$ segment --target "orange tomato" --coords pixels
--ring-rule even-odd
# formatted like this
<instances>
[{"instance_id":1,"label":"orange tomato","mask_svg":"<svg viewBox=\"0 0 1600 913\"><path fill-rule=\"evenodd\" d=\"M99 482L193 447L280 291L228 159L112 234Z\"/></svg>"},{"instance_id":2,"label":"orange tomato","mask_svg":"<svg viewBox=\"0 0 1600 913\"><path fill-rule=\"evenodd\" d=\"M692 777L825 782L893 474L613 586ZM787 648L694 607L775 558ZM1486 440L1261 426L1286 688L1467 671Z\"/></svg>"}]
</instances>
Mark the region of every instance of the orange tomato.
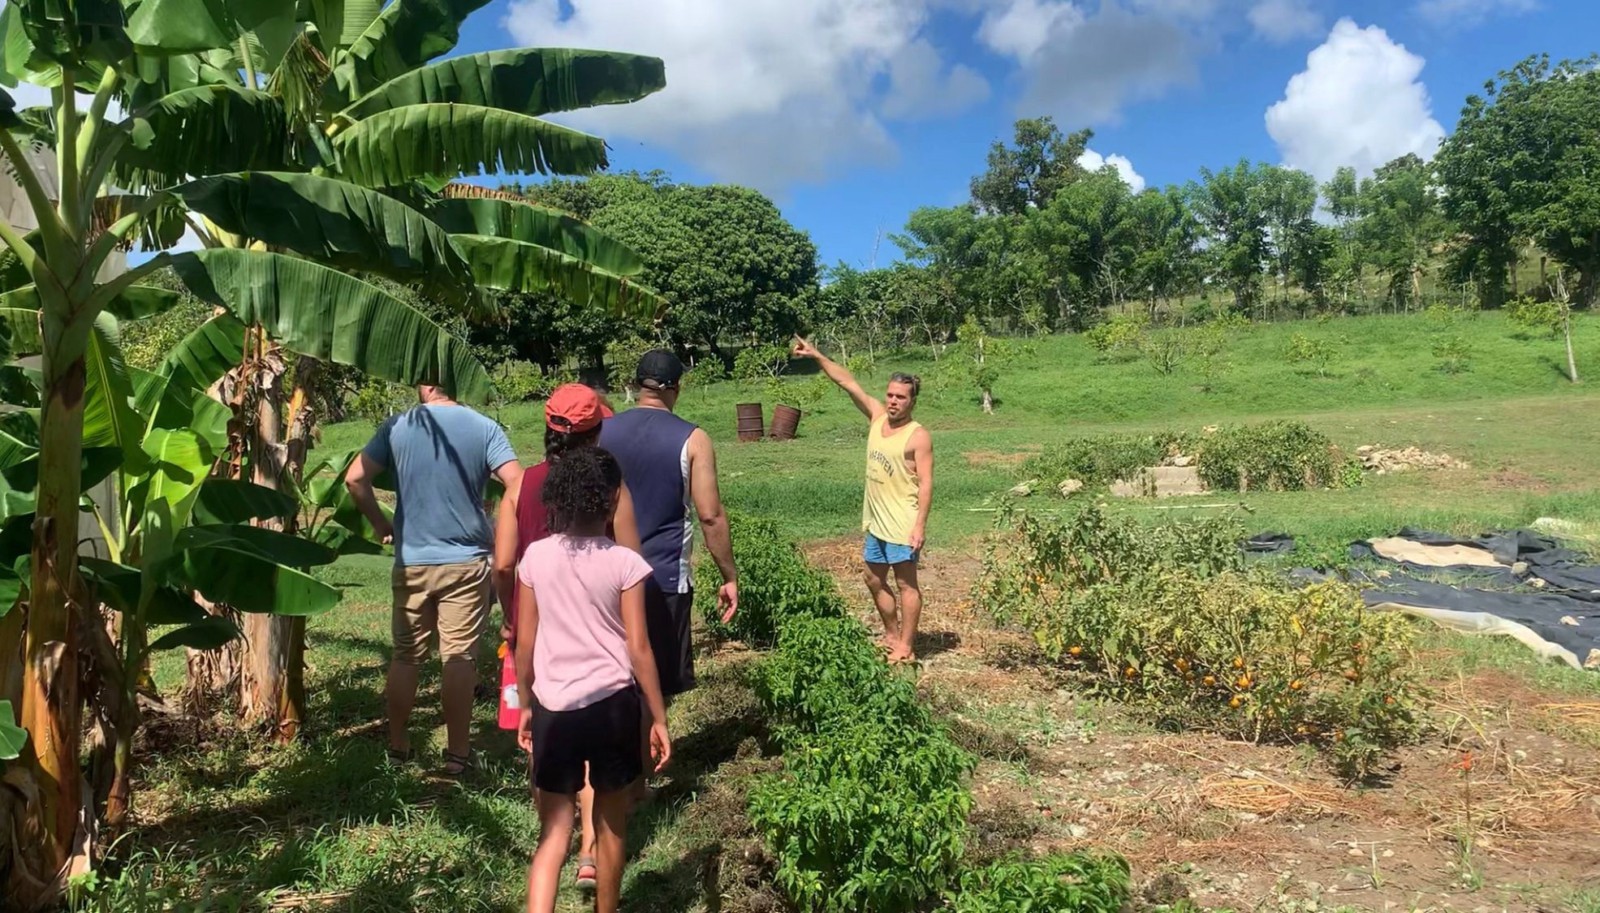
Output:
<instances>
[{"instance_id":1,"label":"orange tomato","mask_svg":"<svg viewBox=\"0 0 1600 913\"><path fill-rule=\"evenodd\" d=\"M1300 691L1303 687L1303 682L1297 679L1292 681L1289 686L1292 691Z\"/></svg>"},{"instance_id":2,"label":"orange tomato","mask_svg":"<svg viewBox=\"0 0 1600 913\"><path fill-rule=\"evenodd\" d=\"M1216 678L1212 675L1205 675L1202 682L1207 686L1214 686L1216 683Z\"/></svg>"},{"instance_id":3,"label":"orange tomato","mask_svg":"<svg viewBox=\"0 0 1600 913\"><path fill-rule=\"evenodd\" d=\"M1229 700L1229 707L1236 709L1241 707L1243 702L1241 697L1236 695Z\"/></svg>"}]
</instances>

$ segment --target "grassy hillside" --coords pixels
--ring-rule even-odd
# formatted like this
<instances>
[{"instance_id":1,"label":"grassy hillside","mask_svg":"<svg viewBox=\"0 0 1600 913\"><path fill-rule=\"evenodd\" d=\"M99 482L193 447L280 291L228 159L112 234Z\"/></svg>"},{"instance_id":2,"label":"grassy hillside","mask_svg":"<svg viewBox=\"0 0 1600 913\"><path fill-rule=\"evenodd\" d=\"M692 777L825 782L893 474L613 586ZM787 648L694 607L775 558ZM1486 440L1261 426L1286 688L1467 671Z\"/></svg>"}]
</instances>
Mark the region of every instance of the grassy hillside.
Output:
<instances>
[{"instance_id":1,"label":"grassy hillside","mask_svg":"<svg viewBox=\"0 0 1600 913\"><path fill-rule=\"evenodd\" d=\"M1468 471L1373 478L1358 490L1205 499L1241 500L1254 511L1247 524L1286 531L1328 544L1408 523L1462 529L1527 522L1551 514L1581 520L1600 520L1593 454L1600 451L1600 423L1585 419L1600 410L1600 394L1590 385L1572 385L1561 375L1562 346L1544 336L1530 337L1493 312L1445 324L1424 316L1380 316L1254 326L1237 334L1224 358L1231 366L1207 388L1190 365L1164 376L1145 359L1106 361L1079 335L1029 341L996 385L996 414L983 415L961 365L918 351L882 356L863 383L880 391L893 370L918 372L926 379L918 416L934 433L937 463L932 548L949 547L987 527L986 503L1018 481L1017 459L1060 438L1123 430L1188 429L1273 418L1303 418L1346 448L1374 444L1442 450L1473 464ZM859 515L865 423L844 396L832 388L801 422L799 439L786 443L735 444L735 404L771 400L765 385L725 382L686 392L679 411L708 429L718 443L725 499L732 507L780 517L802 539L853 534ZM524 460L539 458L542 406L530 403L498 410ZM1324 377L1285 356L1297 333L1327 343L1335 353ZM1600 321L1588 320L1577 327L1578 365L1600 373ZM1466 342L1468 370L1454 375L1437 370L1436 344L1454 337ZM354 447L371 431L367 424L351 423L327 429L325 445ZM783 381L790 392L812 381L802 374Z\"/></svg>"}]
</instances>

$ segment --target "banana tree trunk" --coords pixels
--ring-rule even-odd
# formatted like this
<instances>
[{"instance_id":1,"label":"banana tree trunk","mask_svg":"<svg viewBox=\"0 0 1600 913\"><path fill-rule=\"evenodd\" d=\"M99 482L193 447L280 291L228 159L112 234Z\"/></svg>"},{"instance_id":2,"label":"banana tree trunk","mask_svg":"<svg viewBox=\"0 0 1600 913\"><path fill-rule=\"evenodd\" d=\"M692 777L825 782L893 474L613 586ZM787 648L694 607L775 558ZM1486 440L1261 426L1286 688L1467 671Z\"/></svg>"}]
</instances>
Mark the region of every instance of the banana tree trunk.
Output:
<instances>
[{"instance_id":1,"label":"banana tree trunk","mask_svg":"<svg viewBox=\"0 0 1600 913\"><path fill-rule=\"evenodd\" d=\"M241 681L240 708L244 722L267 729L280 743L295 739L303 722L304 697L303 676L289 669L303 664L303 643L296 645L295 625L290 617L250 614L245 616L243 677ZM253 395L255 407L249 434L253 483L274 490L281 490L287 451L282 435L284 361L280 350L270 344L259 328L254 330L258 358L246 376L258 386ZM260 525L282 531L284 523L269 519Z\"/></svg>"},{"instance_id":2,"label":"banana tree trunk","mask_svg":"<svg viewBox=\"0 0 1600 913\"><path fill-rule=\"evenodd\" d=\"M1564 305L1563 316L1563 329L1568 369L1568 375L1571 382L1575 384L1579 383L1580 379L1575 359L1571 325L1571 305Z\"/></svg>"},{"instance_id":3,"label":"banana tree trunk","mask_svg":"<svg viewBox=\"0 0 1600 913\"><path fill-rule=\"evenodd\" d=\"M79 847L84 807L79 753L81 734L77 617L80 592L76 574L85 379L85 363L81 344L73 355L62 327L47 324L36 518L33 531L21 687L21 723L29 736L18 763L6 769L14 841L7 897L23 909L40 908L58 898Z\"/></svg>"}]
</instances>

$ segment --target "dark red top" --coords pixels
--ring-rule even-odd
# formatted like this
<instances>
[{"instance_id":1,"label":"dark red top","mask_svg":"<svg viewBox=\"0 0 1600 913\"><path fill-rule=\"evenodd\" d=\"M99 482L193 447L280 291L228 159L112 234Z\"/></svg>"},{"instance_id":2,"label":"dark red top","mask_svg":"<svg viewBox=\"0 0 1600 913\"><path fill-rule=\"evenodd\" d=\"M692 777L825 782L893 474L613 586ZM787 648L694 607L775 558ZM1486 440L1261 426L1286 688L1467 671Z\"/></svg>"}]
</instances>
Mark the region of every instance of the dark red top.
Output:
<instances>
[{"instance_id":1,"label":"dark red top","mask_svg":"<svg viewBox=\"0 0 1600 913\"><path fill-rule=\"evenodd\" d=\"M518 538L517 557L518 563L530 544L550 536L550 531L547 524L547 512L542 499L542 490L551 466L548 461L543 461L523 473L517 507L517 526ZM608 521L605 534L615 542L614 524Z\"/></svg>"}]
</instances>

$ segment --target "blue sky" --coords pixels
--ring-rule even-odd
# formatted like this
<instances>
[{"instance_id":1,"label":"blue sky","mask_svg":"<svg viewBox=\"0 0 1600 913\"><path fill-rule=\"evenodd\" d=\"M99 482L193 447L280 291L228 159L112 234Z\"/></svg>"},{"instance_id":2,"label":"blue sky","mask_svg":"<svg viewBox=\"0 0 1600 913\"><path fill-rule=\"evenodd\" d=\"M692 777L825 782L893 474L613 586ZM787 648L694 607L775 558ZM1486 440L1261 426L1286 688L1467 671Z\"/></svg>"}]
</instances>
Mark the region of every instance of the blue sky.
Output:
<instances>
[{"instance_id":1,"label":"blue sky","mask_svg":"<svg viewBox=\"0 0 1600 913\"><path fill-rule=\"evenodd\" d=\"M1454 123L1465 96L1528 53L1581 56L1600 49L1600 3L1580 0L824 0L497 0L468 21L460 50L522 45L597 47L655 54L667 61L668 89L641 103L573 116L569 122L608 137L615 169L665 169L681 180L742 182L767 192L817 243L824 262L871 263L889 262L898 254L888 239L916 206L960 203L992 140L1007 135L1015 117L1051 114L1064 129L1094 128L1093 151L1130 171L1129 182L1154 186L1186 182L1202 167L1228 165L1241 157L1296 166L1322 177L1344 162L1365 171L1407 151L1427 155Z\"/></svg>"}]
</instances>

